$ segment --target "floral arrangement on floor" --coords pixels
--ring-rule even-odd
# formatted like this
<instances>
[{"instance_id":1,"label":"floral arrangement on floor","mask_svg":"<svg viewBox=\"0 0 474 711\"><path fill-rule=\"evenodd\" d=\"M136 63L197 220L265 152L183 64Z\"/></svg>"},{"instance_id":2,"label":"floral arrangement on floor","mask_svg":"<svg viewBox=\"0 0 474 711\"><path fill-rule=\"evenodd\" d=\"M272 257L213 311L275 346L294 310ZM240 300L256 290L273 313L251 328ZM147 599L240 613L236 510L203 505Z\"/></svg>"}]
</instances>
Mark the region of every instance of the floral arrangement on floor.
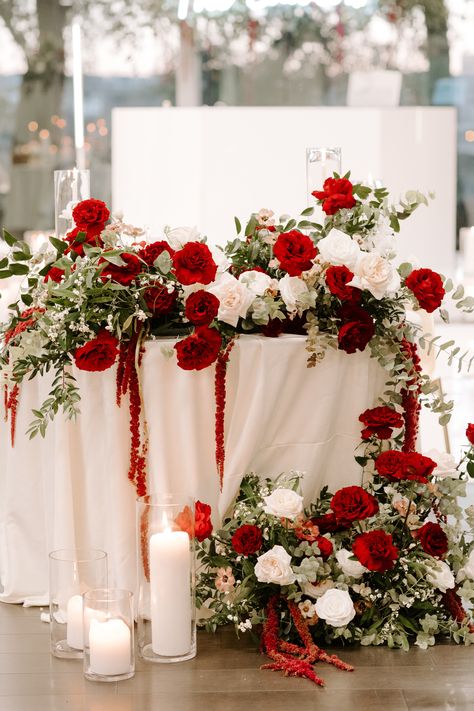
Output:
<instances>
[{"instance_id":1,"label":"floral arrangement on floor","mask_svg":"<svg viewBox=\"0 0 474 711\"><path fill-rule=\"evenodd\" d=\"M78 415L80 395L72 368L97 372L116 366L118 406L128 394L130 414L130 478L140 495L146 494L147 431L140 381L140 365L147 340L169 333L182 336L169 353L184 370L200 370L215 365L215 396L216 466L221 485L224 474L224 422L226 369L235 339L242 333L259 333L272 338L282 333L307 334L308 367L320 363L329 347L351 353L368 349L387 372L387 389L380 405L399 403L407 431L405 448L412 449L416 438L416 414L422 398L446 420L450 405L442 402L428 378L419 371L415 345L421 333L407 318L407 309L424 309L430 313L439 308L446 293L450 291L458 309L473 310L474 299L432 270L396 262L396 236L401 222L429 200L418 192L409 192L401 203L392 206L385 189L351 182L349 176L329 178L313 195L324 219L321 223L310 220L315 208L306 208L296 220L284 215L278 220L269 209L253 214L244 230L236 218L237 237L223 248L208 246L194 228L165 229L164 238L147 244L143 232L112 216L102 201L88 198L72 209L74 227L63 240L51 236L49 244L33 255L26 244L5 231L4 236L12 251L0 261L0 278L24 276L19 301L11 306L11 318L1 329L0 366L4 380L4 399L14 442L15 420L21 381L54 370L51 392L45 402L35 409L29 435L44 434L48 423L61 408L68 418ZM443 349L462 366L468 355L435 339L425 338L426 345Z\"/></svg>"}]
</instances>

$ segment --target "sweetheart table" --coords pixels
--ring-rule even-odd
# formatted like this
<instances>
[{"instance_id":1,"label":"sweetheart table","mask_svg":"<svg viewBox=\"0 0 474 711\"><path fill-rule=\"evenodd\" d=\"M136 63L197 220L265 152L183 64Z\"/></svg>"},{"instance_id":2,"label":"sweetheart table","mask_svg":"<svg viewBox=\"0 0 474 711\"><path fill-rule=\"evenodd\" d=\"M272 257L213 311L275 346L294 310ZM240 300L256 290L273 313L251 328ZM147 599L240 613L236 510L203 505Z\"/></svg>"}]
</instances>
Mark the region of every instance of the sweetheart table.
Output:
<instances>
[{"instance_id":1,"label":"sweetheart table","mask_svg":"<svg viewBox=\"0 0 474 711\"><path fill-rule=\"evenodd\" d=\"M309 370L306 366L305 336L288 335L273 339L250 335L238 338L228 364L225 422L226 461L223 488L220 492L214 457L214 366L198 372L183 371L164 352L175 340L165 339L148 342L142 365L142 380L149 433L148 492L180 491L211 504L216 522L224 516L238 490L243 474L253 471L273 477L289 469L305 470L304 493L308 501L327 483L332 490L351 483L360 483L361 471L354 459L354 450L360 440L359 413L374 405L384 386L384 371L366 352L349 355L340 351L329 351L322 363ZM81 414L75 423L68 422L59 414L47 430L46 437L29 440L24 434L32 417L31 408L37 408L48 393L49 377L38 378L22 383L17 418L17 437L14 449L10 445L8 424L0 422L0 566L1 584L0 601L40 605L47 602L49 550L68 547L92 547L107 550L111 585L133 590L135 586L135 490L127 478L129 450L128 405L118 408L115 401L115 368L101 373L75 372L81 391Z\"/></svg>"}]
</instances>

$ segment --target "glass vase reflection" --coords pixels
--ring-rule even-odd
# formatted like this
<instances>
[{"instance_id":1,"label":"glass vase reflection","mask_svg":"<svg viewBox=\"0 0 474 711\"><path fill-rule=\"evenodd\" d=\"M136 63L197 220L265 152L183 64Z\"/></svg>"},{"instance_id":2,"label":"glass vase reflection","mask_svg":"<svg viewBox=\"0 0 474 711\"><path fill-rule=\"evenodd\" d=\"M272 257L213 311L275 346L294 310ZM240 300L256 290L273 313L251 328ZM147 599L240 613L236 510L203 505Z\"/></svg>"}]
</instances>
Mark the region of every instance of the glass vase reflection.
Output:
<instances>
[{"instance_id":1,"label":"glass vase reflection","mask_svg":"<svg viewBox=\"0 0 474 711\"><path fill-rule=\"evenodd\" d=\"M59 170L54 172L55 225L56 238L64 238L69 231L74 227L72 212L76 204L84 200L90 198L90 174L89 170L79 170L75 168L70 170Z\"/></svg>"},{"instance_id":2,"label":"glass vase reflection","mask_svg":"<svg viewBox=\"0 0 474 711\"><path fill-rule=\"evenodd\" d=\"M341 169L341 147L311 147L306 149L306 166L307 188L307 199L310 206L314 205L314 199L311 195L314 190L322 190L324 182L328 177L332 177L335 171L340 175Z\"/></svg>"}]
</instances>

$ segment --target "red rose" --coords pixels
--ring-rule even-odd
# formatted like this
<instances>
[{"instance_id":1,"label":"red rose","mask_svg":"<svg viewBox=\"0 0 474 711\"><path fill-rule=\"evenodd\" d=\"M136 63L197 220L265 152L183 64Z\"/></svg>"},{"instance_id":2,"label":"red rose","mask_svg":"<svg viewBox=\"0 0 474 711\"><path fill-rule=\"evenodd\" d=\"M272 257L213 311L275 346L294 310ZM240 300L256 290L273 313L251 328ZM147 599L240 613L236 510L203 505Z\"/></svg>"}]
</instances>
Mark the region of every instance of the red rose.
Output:
<instances>
[{"instance_id":1,"label":"red rose","mask_svg":"<svg viewBox=\"0 0 474 711\"><path fill-rule=\"evenodd\" d=\"M246 556L250 555L256 552L261 548L263 540L261 529L254 525L248 525L246 524L241 526L236 530L231 539L232 545L235 551L239 554Z\"/></svg>"},{"instance_id":2,"label":"red rose","mask_svg":"<svg viewBox=\"0 0 474 711\"><path fill-rule=\"evenodd\" d=\"M75 223L77 227L85 231L91 225L101 225L101 230L103 229L105 222L110 218L110 213L106 205L103 201L91 198L78 203L74 208L72 214Z\"/></svg>"},{"instance_id":3,"label":"red rose","mask_svg":"<svg viewBox=\"0 0 474 711\"><path fill-rule=\"evenodd\" d=\"M393 545L392 536L381 530L374 530L369 532L361 534L356 537L352 546L352 550L354 554L363 566L369 570L382 573L393 568L398 557L398 549Z\"/></svg>"},{"instance_id":4,"label":"red rose","mask_svg":"<svg viewBox=\"0 0 474 711\"><path fill-rule=\"evenodd\" d=\"M207 245L199 242L188 242L182 249L178 251L172 256L174 272L178 280L184 285L190 285L195 283L208 284L214 280L217 270L217 266Z\"/></svg>"},{"instance_id":5,"label":"red rose","mask_svg":"<svg viewBox=\"0 0 474 711\"><path fill-rule=\"evenodd\" d=\"M389 450L379 454L375 461L375 468L379 475L386 477L392 480L403 479L404 469L405 455L403 452L394 450Z\"/></svg>"},{"instance_id":6,"label":"red rose","mask_svg":"<svg viewBox=\"0 0 474 711\"><path fill-rule=\"evenodd\" d=\"M322 209L328 215L332 215L343 208L352 208L356 203L353 193L353 185L347 178L327 178L323 185L323 191L315 191L311 194L322 202Z\"/></svg>"},{"instance_id":7,"label":"red rose","mask_svg":"<svg viewBox=\"0 0 474 711\"><path fill-rule=\"evenodd\" d=\"M347 529L347 526L338 521L334 513L328 513L321 516L312 518L311 521L313 525L318 527L320 534L339 532Z\"/></svg>"},{"instance_id":8,"label":"red rose","mask_svg":"<svg viewBox=\"0 0 474 711\"><path fill-rule=\"evenodd\" d=\"M195 536L200 543L211 536L213 528L211 518L211 509L210 505L203 503L198 500L195 505Z\"/></svg>"},{"instance_id":9,"label":"red rose","mask_svg":"<svg viewBox=\"0 0 474 711\"><path fill-rule=\"evenodd\" d=\"M431 459L415 452L407 453L391 450L380 453L375 461L375 467L380 476L384 476L393 481L400 480L408 480L417 481L421 483L427 483L427 478L432 472L437 464Z\"/></svg>"},{"instance_id":10,"label":"red rose","mask_svg":"<svg viewBox=\"0 0 474 711\"><path fill-rule=\"evenodd\" d=\"M283 333L285 325L285 320L275 318L269 320L267 324L261 327L261 332L264 336L273 338L278 337Z\"/></svg>"},{"instance_id":11,"label":"red rose","mask_svg":"<svg viewBox=\"0 0 474 711\"><path fill-rule=\"evenodd\" d=\"M108 262L103 258L99 259L99 264L106 263L105 267L101 273L100 277L102 281L106 282L109 276L112 280L126 286L130 285L136 278L142 269L141 263L138 257L132 253L123 253L119 256L125 262L125 266L117 266L114 264Z\"/></svg>"},{"instance_id":12,"label":"red rose","mask_svg":"<svg viewBox=\"0 0 474 711\"><path fill-rule=\"evenodd\" d=\"M474 446L474 424L470 423L467 427L466 432L466 436L470 444Z\"/></svg>"},{"instance_id":13,"label":"red rose","mask_svg":"<svg viewBox=\"0 0 474 711\"><path fill-rule=\"evenodd\" d=\"M196 500L194 515L194 521L192 511L187 505L175 518L175 524L183 531L187 532L190 537L194 537L201 542L211 535L213 528L211 520L211 506Z\"/></svg>"},{"instance_id":14,"label":"red rose","mask_svg":"<svg viewBox=\"0 0 474 711\"><path fill-rule=\"evenodd\" d=\"M281 233L278 237L274 245L273 250L274 255L278 260L280 264L280 268L288 272L289 276L300 276L302 272L310 269L313 263L312 261L316 256L318 251L310 237L303 234L297 230L292 230L285 233Z\"/></svg>"},{"instance_id":15,"label":"red rose","mask_svg":"<svg viewBox=\"0 0 474 711\"><path fill-rule=\"evenodd\" d=\"M345 304L340 310L340 317L342 321L338 335L339 349L351 354L358 350L363 351L375 332L374 322L369 313L361 307L350 304Z\"/></svg>"},{"instance_id":16,"label":"red rose","mask_svg":"<svg viewBox=\"0 0 474 711\"><path fill-rule=\"evenodd\" d=\"M172 311L176 302L177 296L177 291L173 288L170 293L164 284L158 282L154 285L151 285L144 291L143 296L149 310L154 315L161 315L166 314Z\"/></svg>"},{"instance_id":17,"label":"red rose","mask_svg":"<svg viewBox=\"0 0 474 711\"><path fill-rule=\"evenodd\" d=\"M437 273L429 269L418 269L412 271L405 281L405 285L413 292L421 308L425 309L429 314L441 305L445 292L441 278Z\"/></svg>"},{"instance_id":18,"label":"red rose","mask_svg":"<svg viewBox=\"0 0 474 711\"><path fill-rule=\"evenodd\" d=\"M337 491L332 498L330 506L336 517L337 522L345 526L349 526L355 521L365 519L374 515L378 512L379 506L376 498L361 487L355 485L342 488Z\"/></svg>"},{"instance_id":19,"label":"red rose","mask_svg":"<svg viewBox=\"0 0 474 711\"><path fill-rule=\"evenodd\" d=\"M193 334L175 344L174 348L176 349L178 361L178 365L185 370L200 370L209 366L217 359L222 343L222 339L220 333L215 329L204 326L198 326Z\"/></svg>"},{"instance_id":20,"label":"red rose","mask_svg":"<svg viewBox=\"0 0 474 711\"><path fill-rule=\"evenodd\" d=\"M65 270L52 266L44 277L44 283L50 280L59 283L64 275L65 274Z\"/></svg>"},{"instance_id":21,"label":"red rose","mask_svg":"<svg viewBox=\"0 0 474 711\"><path fill-rule=\"evenodd\" d=\"M209 325L217 315L220 303L219 299L213 294L203 290L199 290L190 294L185 303L185 316L191 323L197 326L204 325Z\"/></svg>"},{"instance_id":22,"label":"red rose","mask_svg":"<svg viewBox=\"0 0 474 711\"><path fill-rule=\"evenodd\" d=\"M174 252L173 248L165 241L157 241L147 245L138 251L138 257L144 261L148 266L152 267L156 259L165 251L169 253L171 258L173 256Z\"/></svg>"},{"instance_id":23,"label":"red rose","mask_svg":"<svg viewBox=\"0 0 474 711\"><path fill-rule=\"evenodd\" d=\"M325 277L330 293L343 301L348 301L352 303L359 303L361 296L361 292L358 288L346 285L353 279L354 275L345 265L341 266L331 266L326 270Z\"/></svg>"},{"instance_id":24,"label":"red rose","mask_svg":"<svg viewBox=\"0 0 474 711\"><path fill-rule=\"evenodd\" d=\"M318 546L320 553L320 555L323 560L327 560L333 552L333 545L331 541L325 537L321 535L315 541Z\"/></svg>"},{"instance_id":25,"label":"red rose","mask_svg":"<svg viewBox=\"0 0 474 711\"><path fill-rule=\"evenodd\" d=\"M105 330L101 330L94 339L91 340L76 350L74 355L76 366L81 370L95 372L106 370L114 364L118 353L118 341L112 334Z\"/></svg>"},{"instance_id":26,"label":"red rose","mask_svg":"<svg viewBox=\"0 0 474 711\"><path fill-rule=\"evenodd\" d=\"M98 246L103 247L103 242L100 235L105 226L101 224L96 225L91 225L86 229L81 229L77 227L72 230L66 235L65 240L69 243L70 247L68 250L72 250L80 256L84 256L84 243L94 247ZM77 239L80 235L85 233L85 238Z\"/></svg>"},{"instance_id":27,"label":"red rose","mask_svg":"<svg viewBox=\"0 0 474 711\"><path fill-rule=\"evenodd\" d=\"M415 537L419 540L424 552L434 557L441 558L448 552L448 539L446 534L438 523L428 522L415 531Z\"/></svg>"},{"instance_id":28,"label":"red rose","mask_svg":"<svg viewBox=\"0 0 474 711\"><path fill-rule=\"evenodd\" d=\"M365 410L359 417L359 421L363 423L366 427L362 432L362 439L368 439L373 436L383 440L388 439L392 436L392 432L393 428L399 428L403 426L403 419L401 415L392 408L387 406L383 406Z\"/></svg>"},{"instance_id":29,"label":"red rose","mask_svg":"<svg viewBox=\"0 0 474 711\"><path fill-rule=\"evenodd\" d=\"M405 454L405 462L404 464L405 474L404 478L410 480L418 481L422 483L427 483L428 479L427 477L430 476L437 465L431 458L424 456L416 452L409 452Z\"/></svg>"}]
</instances>

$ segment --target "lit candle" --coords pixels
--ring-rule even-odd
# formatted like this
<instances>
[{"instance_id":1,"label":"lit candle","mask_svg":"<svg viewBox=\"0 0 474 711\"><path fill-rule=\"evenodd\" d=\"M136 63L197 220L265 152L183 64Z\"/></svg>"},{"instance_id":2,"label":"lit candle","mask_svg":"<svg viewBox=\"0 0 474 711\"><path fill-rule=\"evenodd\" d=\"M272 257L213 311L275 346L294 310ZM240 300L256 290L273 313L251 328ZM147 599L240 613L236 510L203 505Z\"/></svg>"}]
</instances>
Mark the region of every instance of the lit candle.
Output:
<instances>
[{"instance_id":1,"label":"lit candle","mask_svg":"<svg viewBox=\"0 0 474 711\"><path fill-rule=\"evenodd\" d=\"M188 534L183 531L172 531L167 527L164 532L156 533L150 537L150 568L152 647L154 653L163 656L181 656L187 654L191 647L191 626L192 604L190 579L191 571L191 560Z\"/></svg>"},{"instance_id":2,"label":"lit candle","mask_svg":"<svg viewBox=\"0 0 474 711\"><path fill-rule=\"evenodd\" d=\"M73 595L69 600L67 606L67 643L69 647L80 650L83 650L83 603L81 595Z\"/></svg>"},{"instance_id":3,"label":"lit candle","mask_svg":"<svg viewBox=\"0 0 474 711\"><path fill-rule=\"evenodd\" d=\"M131 631L127 624L121 619L109 619L103 622L93 618L90 623L89 636L90 658L90 672L106 676L112 676L124 674L130 671L131 663Z\"/></svg>"}]
</instances>

